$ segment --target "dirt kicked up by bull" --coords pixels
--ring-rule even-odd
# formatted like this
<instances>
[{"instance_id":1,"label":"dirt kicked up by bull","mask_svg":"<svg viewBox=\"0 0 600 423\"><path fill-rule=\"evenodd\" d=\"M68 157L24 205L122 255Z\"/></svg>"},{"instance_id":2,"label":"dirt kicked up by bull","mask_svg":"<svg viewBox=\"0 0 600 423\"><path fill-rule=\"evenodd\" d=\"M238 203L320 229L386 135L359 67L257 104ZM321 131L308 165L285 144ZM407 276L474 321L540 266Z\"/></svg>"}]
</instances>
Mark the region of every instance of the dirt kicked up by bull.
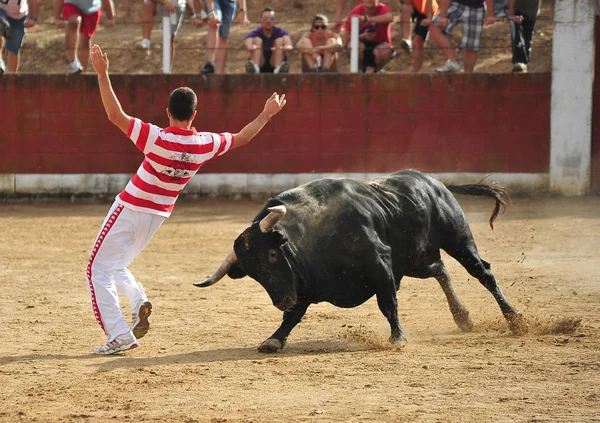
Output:
<instances>
[{"instance_id":1,"label":"dirt kicked up by bull","mask_svg":"<svg viewBox=\"0 0 600 423\"><path fill-rule=\"evenodd\" d=\"M360 305L375 295L379 308L391 326L390 342L401 347L407 342L398 316L396 293L404 276L437 279L445 294L453 317L460 330L469 331L474 327L468 312L457 296L440 255L441 249L456 260L494 296L513 334L525 334L529 328L521 314L507 301L490 269L490 264L480 257L464 213L452 193L490 197L496 201L489 223L491 228L500 211L504 211L509 200L507 192L497 183L460 185L444 184L429 176L414 170L406 170L381 178L365 181L346 179L320 179L281 193L267 201L250 226L238 236L231 251L214 274L206 281L193 284L199 287L209 287L227 275L234 279L250 276L262 285L277 308L283 311L283 320L279 328L257 348L262 353L272 353L282 349L291 331L301 320L310 305L325 301L339 307L350 308Z\"/></svg>"}]
</instances>

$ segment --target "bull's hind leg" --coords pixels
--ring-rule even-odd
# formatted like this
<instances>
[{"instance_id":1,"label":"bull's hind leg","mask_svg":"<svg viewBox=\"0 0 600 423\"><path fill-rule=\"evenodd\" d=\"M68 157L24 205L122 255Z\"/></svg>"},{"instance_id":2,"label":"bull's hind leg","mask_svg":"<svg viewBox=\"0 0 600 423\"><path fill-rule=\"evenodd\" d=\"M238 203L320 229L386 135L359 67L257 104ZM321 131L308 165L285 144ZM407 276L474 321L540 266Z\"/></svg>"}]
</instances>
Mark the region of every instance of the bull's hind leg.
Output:
<instances>
[{"instance_id":1,"label":"bull's hind leg","mask_svg":"<svg viewBox=\"0 0 600 423\"><path fill-rule=\"evenodd\" d=\"M455 322L461 330L467 332L473 330L473 323L469 317L469 313L457 296L452 285L449 274L442 260L438 260L438 261L430 265L423 266L416 269L406 276L408 276L425 279L427 278L434 277L440 285L447 299L447 301Z\"/></svg>"},{"instance_id":2,"label":"bull's hind leg","mask_svg":"<svg viewBox=\"0 0 600 423\"><path fill-rule=\"evenodd\" d=\"M299 302L295 304L291 309L284 312L282 324L280 326L273 334L258 347L258 351L262 353L273 353L282 349L291 330L300 322L306 311L310 303Z\"/></svg>"},{"instance_id":3,"label":"bull's hind leg","mask_svg":"<svg viewBox=\"0 0 600 423\"><path fill-rule=\"evenodd\" d=\"M406 344L407 339L399 320L398 313L398 306L396 292L396 285L393 273L391 269L391 265L387 263L389 256L382 254L376 260L378 265L373 267L372 272L373 280L376 287L376 296L379 309L389 322L391 330L389 341L398 347L402 347Z\"/></svg>"},{"instance_id":4,"label":"bull's hind leg","mask_svg":"<svg viewBox=\"0 0 600 423\"><path fill-rule=\"evenodd\" d=\"M528 325L520 313L508 301L501 290L493 274L490 269L490 264L482 259L479 255L473 241L461 246L455 250L446 250L448 254L457 260L473 277L477 278L484 287L492 293L508 323L510 330L516 335L526 334L528 330Z\"/></svg>"}]
</instances>

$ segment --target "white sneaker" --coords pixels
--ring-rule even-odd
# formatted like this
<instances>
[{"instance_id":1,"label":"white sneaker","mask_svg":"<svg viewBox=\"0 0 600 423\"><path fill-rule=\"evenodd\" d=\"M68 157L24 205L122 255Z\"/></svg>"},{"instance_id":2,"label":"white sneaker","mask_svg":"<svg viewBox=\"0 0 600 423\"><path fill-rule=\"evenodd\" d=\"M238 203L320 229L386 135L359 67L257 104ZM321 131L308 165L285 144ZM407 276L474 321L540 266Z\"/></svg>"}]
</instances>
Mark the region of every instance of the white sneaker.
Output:
<instances>
[{"instance_id":1,"label":"white sneaker","mask_svg":"<svg viewBox=\"0 0 600 423\"><path fill-rule=\"evenodd\" d=\"M283 61L279 66L274 69L273 73L275 74L284 73L288 73L289 71L289 65L287 61Z\"/></svg>"},{"instance_id":2,"label":"white sneaker","mask_svg":"<svg viewBox=\"0 0 600 423\"><path fill-rule=\"evenodd\" d=\"M402 39L400 44L401 48L410 53L412 52L412 40L410 39Z\"/></svg>"},{"instance_id":3,"label":"white sneaker","mask_svg":"<svg viewBox=\"0 0 600 423\"><path fill-rule=\"evenodd\" d=\"M136 46L141 48L147 51L147 54L150 54L151 46L152 44L150 39L147 39L145 38L135 43Z\"/></svg>"},{"instance_id":4,"label":"white sneaker","mask_svg":"<svg viewBox=\"0 0 600 423\"><path fill-rule=\"evenodd\" d=\"M146 335L150 327L150 324L148 319L152 312L152 304L148 301L141 301L134 309L133 316L132 331L134 336L139 339Z\"/></svg>"},{"instance_id":5,"label":"white sneaker","mask_svg":"<svg viewBox=\"0 0 600 423\"><path fill-rule=\"evenodd\" d=\"M5 72L5 66L4 62L2 58L0 58L0 76L4 74Z\"/></svg>"},{"instance_id":6,"label":"white sneaker","mask_svg":"<svg viewBox=\"0 0 600 423\"><path fill-rule=\"evenodd\" d=\"M114 354L121 351L124 351L138 347L139 345L136 339L133 334L131 332L117 336L113 341L111 341L104 345L95 347L93 353L99 355L109 355Z\"/></svg>"},{"instance_id":7,"label":"white sneaker","mask_svg":"<svg viewBox=\"0 0 600 423\"><path fill-rule=\"evenodd\" d=\"M437 72L442 73L450 73L459 72L461 68L460 64L456 62L449 60L447 60L445 64L441 67L436 69Z\"/></svg>"},{"instance_id":8,"label":"white sneaker","mask_svg":"<svg viewBox=\"0 0 600 423\"><path fill-rule=\"evenodd\" d=\"M69 63L68 74L69 75L78 74L82 72L84 70L83 69L80 63L77 59L75 59Z\"/></svg>"}]
</instances>

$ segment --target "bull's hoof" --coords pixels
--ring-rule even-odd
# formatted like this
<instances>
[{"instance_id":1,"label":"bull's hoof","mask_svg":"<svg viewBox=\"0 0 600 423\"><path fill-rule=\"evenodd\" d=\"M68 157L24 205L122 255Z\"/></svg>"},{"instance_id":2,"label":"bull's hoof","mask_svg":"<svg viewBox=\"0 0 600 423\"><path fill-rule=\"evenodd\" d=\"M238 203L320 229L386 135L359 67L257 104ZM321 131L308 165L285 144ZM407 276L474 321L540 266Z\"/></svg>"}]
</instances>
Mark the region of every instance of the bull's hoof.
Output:
<instances>
[{"instance_id":1,"label":"bull's hoof","mask_svg":"<svg viewBox=\"0 0 600 423\"><path fill-rule=\"evenodd\" d=\"M282 349L284 344L280 341L274 338L270 338L266 340L258 347L258 351L261 353L274 353Z\"/></svg>"},{"instance_id":2,"label":"bull's hoof","mask_svg":"<svg viewBox=\"0 0 600 423\"><path fill-rule=\"evenodd\" d=\"M529 329L529 325L521 314L515 314L507 317L507 321L510 329L513 334L518 336L527 334Z\"/></svg>"},{"instance_id":3,"label":"bull's hoof","mask_svg":"<svg viewBox=\"0 0 600 423\"><path fill-rule=\"evenodd\" d=\"M390 343L394 345L396 348L400 349L405 347L407 343L407 339L403 334L402 336L396 337L391 337L388 339Z\"/></svg>"},{"instance_id":4,"label":"bull's hoof","mask_svg":"<svg viewBox=\"0 0 600 423\"><path fill-rule=\"evenodd\" d=\"M469 316L469 312L465 309L458 312L453 316L456 323L460 330L464 332L470 332L474 329L474 325Z\"/></svg>"}]
</instances>

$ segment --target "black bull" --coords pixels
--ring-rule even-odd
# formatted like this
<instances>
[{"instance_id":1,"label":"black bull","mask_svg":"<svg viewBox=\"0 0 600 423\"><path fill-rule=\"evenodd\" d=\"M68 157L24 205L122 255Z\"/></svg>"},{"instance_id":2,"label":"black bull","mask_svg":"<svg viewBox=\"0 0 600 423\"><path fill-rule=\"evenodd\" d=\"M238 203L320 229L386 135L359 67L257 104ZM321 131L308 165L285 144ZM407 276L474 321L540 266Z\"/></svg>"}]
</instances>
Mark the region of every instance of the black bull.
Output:
<instances>
[{"instance_id":1,"label":"black bull","mask_svg":"<svg viewBox=\"0 0 600 423\"><path fill-rule=\"evenodd\" d=\"M491 228L500 210L504 211L509 198L504 188L495 183L460 185L444 184L417 171L410 170L395 173L387 177L363 182L349 179L321 179L284 192L267 201L252 223L234 242L234 248L212 277L194 285L203 287L212 285L226 274L234 279L249 275L264 287L276 307L284 311L282 324L258 349L262 352L275 352L283 347L290 332L301 320L310 304L325 301L340 307L356 307L376 295L378 306L392 328L390 341L399 346L405 345L406 339L398 317L396 293L404 276L419 278L434 277L442 287L454 319L461 330L468 331L473 327L469 314L456 295L439 252L441 248L455 259L494 296L513 333L518 334L527 332L527 324L521 315L506 299L497 283L488 263L480 257L464 213L452 193L486 196L495 199L496 204L490 219Z\"/></svg>"}]
</instances>

